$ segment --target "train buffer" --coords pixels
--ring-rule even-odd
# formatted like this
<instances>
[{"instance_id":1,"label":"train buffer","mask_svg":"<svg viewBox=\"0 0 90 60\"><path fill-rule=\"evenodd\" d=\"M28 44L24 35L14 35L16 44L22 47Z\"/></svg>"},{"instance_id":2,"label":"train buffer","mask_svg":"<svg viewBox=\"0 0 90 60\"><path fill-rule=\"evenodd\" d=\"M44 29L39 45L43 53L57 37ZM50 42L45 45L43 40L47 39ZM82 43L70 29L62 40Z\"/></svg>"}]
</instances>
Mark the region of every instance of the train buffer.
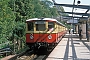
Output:
<instances>
[{"instance_id":1,"label":"train buffer","mask_svg":"<svg viewBox=\"0 0 90 60\"><path fill-rule=\"evenodd\" d=\"M82 39L81 41L78 37L78 34L66 34L64 38L62 38L62 39L52 52L50 53L46 60L90 60L90 42L87 41L87 39Z\"/></svg>"}]
</instances>

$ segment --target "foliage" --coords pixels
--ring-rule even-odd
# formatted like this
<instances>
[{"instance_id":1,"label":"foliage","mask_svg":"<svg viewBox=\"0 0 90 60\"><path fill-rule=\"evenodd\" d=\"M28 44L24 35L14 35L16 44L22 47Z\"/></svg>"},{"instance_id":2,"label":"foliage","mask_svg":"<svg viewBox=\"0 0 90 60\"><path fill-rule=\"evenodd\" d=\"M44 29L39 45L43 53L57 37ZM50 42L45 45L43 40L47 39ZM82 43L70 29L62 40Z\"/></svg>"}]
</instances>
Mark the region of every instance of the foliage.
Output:
<instances>
[{"instance_id":1,"label":"foliage","mask_svg":"<svg viewBox=\"0 0 90 60\"><path fill-rule=\"evenodd\" d=\"M14 21L15 17L13 12L12 11L10 7L8 7L8 4L9 0L6 1L0 0L0 43L2 41L6 41L7 39L8 36L9 38L9 34L13 32L12 31L15 25L14 26Z\"/></svg>"},{"instance_id":2,"label":"foliage","mask_svg":"<svg viewBox=\"0 0 90 60\"><path fill-rule=\"evenodd\" d=\"M20 44L25 44L24 43L20 43L22 41L25 42L25 23L26 19L33 18L49 17L50 17L59 15L58 14L56 8L57 7L53 7L53 3L51 1L47 0L0 0L0 41L1 43L9 41L13 43L14 45L13 45L11 44L13 48L16 46L15 44L17 43L15 43L16 41L19 43L18 46L19 44L20 46L17 47L23 46ZM19 40L20 40L20 42L18 42ZM13 40L17 40L15 41Z\"/></svg>"},{"instance_id":3,"label":"foliage","mask_svg":"<svg viewBox=\"0 0 90 60\"><path fill-rule=\"evenodd\" d=\"M56 11L55 7L51 7L52 4L53 6L53 3L47 0L10 0L9 5L12 10L14 13L16 18L15 19L15 27L13 31L13 35L19 37L23 37L21 36L25 35L25 20L31 18L36 18L47 17L51 17L53 16L51 15L56 16L58 15Z\"/></svg>"}]
</instances>

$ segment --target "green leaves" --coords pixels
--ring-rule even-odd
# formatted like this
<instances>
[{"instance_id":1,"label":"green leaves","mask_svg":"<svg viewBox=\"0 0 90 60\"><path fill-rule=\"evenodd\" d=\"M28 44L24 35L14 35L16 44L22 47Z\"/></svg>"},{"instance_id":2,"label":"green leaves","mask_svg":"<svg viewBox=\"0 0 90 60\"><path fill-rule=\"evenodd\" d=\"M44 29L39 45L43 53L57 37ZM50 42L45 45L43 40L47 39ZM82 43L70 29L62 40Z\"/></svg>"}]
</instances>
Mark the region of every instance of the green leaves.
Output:
<instances>
[{"instance_id":1,"label":"green leaves","mask_svg":"<svg viewBox=\"0 0 90 60\"><path fill-rule=\"evenodd\" d=\"M20 33L17 35L16 33L15 33L18 37L23 35L20 34L21 32L24 36L25 34L25 23L26 19L33 18L49 17L56 16L58 15L56 11L57 11L55 7L50 7L54 4L53 3L47 0L0 0L0 40L1 38L10 37L12 34L13 36L13 31L14 31L18 30L16 31Z\"/></svg>"},{"instance_id":2,"label":"green leaves","mask_svg":"<svg viewBox=\"0 0 90 60\"><path fill-rule=\"evenodd\" d=\"M1 8L0 13L0 40L4 39L6 41L7 38L6 38L8 35L12 30L14 26L14 21L15 17L13 12L12 11L10 7L8 7L8 1L10 0L4 1L1 0L0 5L0 10Z\"/></svg>"},{"instance_id":3,"label":"green leaves","mask_svg":"<svg viewBox=\"0 0 90 60\"><path fill-rule=\"evenodd\" d=\"M53 7L53 3L51 1L47 0L0 0L0 42L3 43L7 42L7 41L11 42L12 48L10 49L14 50L14 53L16 49L15 48L21 49L24 45L25 43L25 22L27 19L34 18L38 18L45 17L45 18L49 17L49 18L53 16L57 17L56 16L58 15L56 7ZM15 43L17 42L18 44ZM63 8L62 9L63 11Z\"/></svg>"},{"instance_id":4,"label":"green leaves","mask_svg":"<svg viewBox=\"0 0 90 60\"><path fill-rule=\"evenodd\" d=\"M37 18L46 17L44 18L49 17L56 16L58 15L57 11L55 7L51 7L53 6L53 3L48 0L42 0L44 1L40 0L0 0L0 42L3 43L3 42L12 41L12 43L16 43L14 42L19 40L20 41L25 41L25 21L28 19L33 18ZM22 46L22 43L24 46L24 43L17 42L20 44L21 44L19 47L20 49L20 46Z\"/></svg>"}]
</instances>

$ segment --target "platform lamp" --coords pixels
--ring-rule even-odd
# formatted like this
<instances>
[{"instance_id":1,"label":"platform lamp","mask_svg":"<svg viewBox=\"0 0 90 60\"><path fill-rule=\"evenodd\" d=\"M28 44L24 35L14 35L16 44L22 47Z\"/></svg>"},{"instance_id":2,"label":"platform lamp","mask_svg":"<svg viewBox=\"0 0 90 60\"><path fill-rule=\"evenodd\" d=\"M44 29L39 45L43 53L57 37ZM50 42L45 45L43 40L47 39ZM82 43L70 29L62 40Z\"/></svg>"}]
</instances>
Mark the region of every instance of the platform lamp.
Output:
<instances>
[{"instance_id":1,"label":"platform lamp","mask_svg":"<svg viewBox=\"0 0 90 60\"><path fill-rule=\"evenodd\" d=\"M74 32L74 17L73 19L73 34ZM82 2L78 0L77 3L77 7L78 5L79 4ZM75 5L75 0L74 0L73 5ZM73 8L74 10L74 7ZM72 11L73 13L73 10ZM72 13L72 15L73 15L73 14Z\"/></svg>"},{"instance_id":2,"label":"platform lamp","mask_svg":"<svg viewBox=\"0 0 90 60\"><path fill-rule=\"evenodd\" d=\"M77 3L77 7L78 5L79 4L82 2L78 0ZM81 22L77 22L80 24L81 24ZM78 33L79 33L79 32L78 31Z\"/></svg>"},{"instance_id":3,"label":"platform lamp","mask_svg":"<svg viewBox=\"0 0 90 60\"><path fill-rule=\"evenodd\" d=\"M78 4L80 4L82 2L78 0L77 3Z\"/></svg>"}]
</instances>

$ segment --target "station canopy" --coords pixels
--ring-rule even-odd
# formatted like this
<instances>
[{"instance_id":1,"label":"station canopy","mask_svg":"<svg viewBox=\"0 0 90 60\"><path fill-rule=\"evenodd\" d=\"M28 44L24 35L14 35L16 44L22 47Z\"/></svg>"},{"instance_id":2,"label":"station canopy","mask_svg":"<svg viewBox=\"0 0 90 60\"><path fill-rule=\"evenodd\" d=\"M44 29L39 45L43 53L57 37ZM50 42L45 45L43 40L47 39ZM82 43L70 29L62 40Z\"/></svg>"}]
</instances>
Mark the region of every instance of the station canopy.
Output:
<instances>
[{"instance_id":1,"label":"station canopy","mask_svg":"<svg viewBox=\"0 0 90 60\"><path fill-rule=\"evenodd\" d=\"M85 21L85 20L88 20L89 17L90 17L90 5L83 5L81 3L83 0L80 1L79 0L73 0L73 3L70 4L65 4L64 3L62 4L62 3L59 3L59 2L57 3L56 0L52 0L54 4L57 8L58 9L58 12L59 14L62 14L63 19L67 19L67 20L78 20L80 22L81 20L84 20ZM58 8L58 6L61 6L66 8L69 8L72 9L71 11L65 11L65 12L62 12L60 9L60 8ZM68 16L63 16L64 13L68 14ZM64 1L65 2L65 0ZM88 1L86 0L86 1ZM82 10L80 11L80 10ZM81 11L83 11L81 12ZM73 21L74 22L74 21Z\"/></svg>"}]
</instances>

